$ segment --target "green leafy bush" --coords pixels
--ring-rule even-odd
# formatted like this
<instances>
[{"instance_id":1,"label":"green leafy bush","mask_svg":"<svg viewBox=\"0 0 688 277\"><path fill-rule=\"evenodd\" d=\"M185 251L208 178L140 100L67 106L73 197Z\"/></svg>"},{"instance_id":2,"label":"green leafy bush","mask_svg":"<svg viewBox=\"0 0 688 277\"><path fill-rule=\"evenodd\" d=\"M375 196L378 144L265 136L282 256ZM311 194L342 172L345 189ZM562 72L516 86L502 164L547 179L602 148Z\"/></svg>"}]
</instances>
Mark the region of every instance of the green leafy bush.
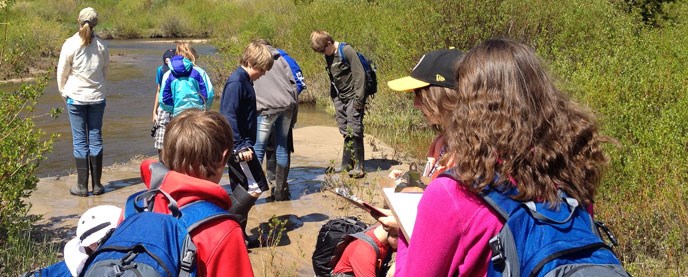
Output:
<instances>
[{"instance_id":1,"label":"green leafy bush","mask_svg":"<svg viewBox=\"0 0 688 277\"><path fill-rule=\"evenodd\" d=\"M28 215L31 205L27 200L36 187L38 181L35 172L40 163L44 158L44 154L52 149L53 135L46 139L45 135L40 129L36 129L33 120L41 116L56 116L60 111L55 109L48 114L39 115L33 114L33 109L42 95L48 79L44 76L40 78L33 84L24 84L16 91L0 91L0 248L5 249L0 256L0 276L16 276L23 271L46 265L56 259L55 253L58 247L53 241L47 241L47 234L37 235L31 232L31 225L40 217Z\"/></svg>"},{"instance_id":2,"label":"green leafy bush","mask_svg":"<svg viewBox=\"0 0 688 277\"><path fill-rule=\"evenodd\" d=\"M0 161L2 161L0 165L0 245L14 239L12 235L27 230L32 219L27 216L31 204L25 201L35 188L38 180L34 174L36 169L43 157L43 153L51 149L52 139L44 140L44 134L35 128L33 121L33 108L42 94L47 80L43 80L34 85L23 85L17 92L0 92Z\"/></svg>"}]
</instances>

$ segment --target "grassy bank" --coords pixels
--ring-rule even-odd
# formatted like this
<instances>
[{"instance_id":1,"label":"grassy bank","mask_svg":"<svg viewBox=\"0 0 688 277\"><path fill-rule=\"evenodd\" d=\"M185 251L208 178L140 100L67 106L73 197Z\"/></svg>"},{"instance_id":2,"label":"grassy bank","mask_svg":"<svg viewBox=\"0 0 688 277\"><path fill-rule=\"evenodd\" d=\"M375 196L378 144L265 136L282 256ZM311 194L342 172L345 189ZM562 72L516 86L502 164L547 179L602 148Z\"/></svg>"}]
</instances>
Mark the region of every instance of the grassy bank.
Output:
<instances>
[{"instance_id":1,"label":"grassy bank","mask_svg":"<svg viewBox=\"0 0 688 277\"><path fill-rule=\"evenodd\" d=\"M604 179L596 207L597 217L610 225L620 242L617 252L630 272L637 276L662 275L678 276L688 274L688 239L684 236L688 225L688 166L685 159L688 155L688 81L688 37L688 5L685 0L644 2L663 2L657 16L648 19L647 7L633 7L620 0L573 0L567 1L511 0L470 1L462 0L383 0L373 1L313 0L213 1L132 0L68 1L16 1L3 11L10 24L2 56L3 70L0 77L25 75L29 68L45 66L45 60L54 63L63 39L76 31L75 17L80 8L91 5L101 13L101 24L97 27L102 36L117 38L148 37L208 37L220 51L219 57L211 62L208 69L214 80L223 80L237 64L239 54L251 38L265 38L289 52L302 66L309 88L304 96L328 107L327 91L328 83L322 58L308 47L309 33L316 29L328 30L336 39L353 45L377 63L380 91L371 104L366 120L367 131L382 137L416 156L422 155L422 147L432 134L419 113L412 109L411 96L390 91L385 85L386 81L406 75L420 55L429 50L452 46L466 50L487 38L497 36L509 37L533 45L559 80L559 86L596 112L606 134L618 139L619 145L609 147L612 163Z\"/></svg>"}]
</instances>

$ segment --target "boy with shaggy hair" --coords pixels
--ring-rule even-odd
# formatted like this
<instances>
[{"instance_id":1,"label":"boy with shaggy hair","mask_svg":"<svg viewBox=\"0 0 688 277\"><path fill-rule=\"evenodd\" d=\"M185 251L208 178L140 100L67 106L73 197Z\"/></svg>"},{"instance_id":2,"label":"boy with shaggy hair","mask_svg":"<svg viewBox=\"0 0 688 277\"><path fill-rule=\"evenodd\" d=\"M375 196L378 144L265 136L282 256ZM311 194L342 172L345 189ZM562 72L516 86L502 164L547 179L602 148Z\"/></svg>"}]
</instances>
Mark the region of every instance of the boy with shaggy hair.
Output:
<instances>
[{"instance_id":1,"label":"boy with shaggy hair","mask_svg":"<svg viewBox=\"0 0 688 277\"><path fill-rule=\"evenodd\" d=\"M268 184L261 166L254 152L253 147L256 141L257 129L257 120L256 97L253 82L261 77L273 67L274 57L267 46L257 41L253 41L245 48L238 67L228 78L224 88L220 107L220 111L226 118L232 128L233 137L233 158L229 160L229 175L232 192L232 212L238 217L242 228L245 232L249 210L254 206L255 202L262 192L269 190ZM258 241L244 234L248 245L252 247L258 246Z\"/></svg>"},{"instance_id":2,"label":"boy with shaggy hair","mask_svg":"<svg viewBox=\"0 0 688 277\"><path fill-rule=\"evenodd\" d=\"M207 201L229 211L231 200L225 189L218 184L224 172L224 166L230 157L233 145L231 128L225 118L219 112L188 109L175 116L167 126L161 155L163 162L170 170L160 188L172 197L180 208L197 201ZM197 276L254 276L243 238L243 233L236 221L222 216L207 222L192 231L190 235L197 248ZM152 166L155 160L145 160L141 166L142 179L147 187L151 186ZM154 202L153 212L170 213L167 197L158 193Z\"/></svg>"},{"instance_id":3,"label":"boy with shaggy hair","mask_svg":"<svg viewBox=\"0 0 688 277\"><path fill-rule=\"evenodd\" d=\"M340 171L348 171L350 177L357 178L365 177L364 156L364 133L363 118L366 101L365 86L365 70L354 48L341 42L334 40L329 33L320 30L311 32L311 47L314 51L322 54L326 62L326 70L331 82L330 93L335 109L335 118L344 141Z\"/></svg>"}]
</instances>

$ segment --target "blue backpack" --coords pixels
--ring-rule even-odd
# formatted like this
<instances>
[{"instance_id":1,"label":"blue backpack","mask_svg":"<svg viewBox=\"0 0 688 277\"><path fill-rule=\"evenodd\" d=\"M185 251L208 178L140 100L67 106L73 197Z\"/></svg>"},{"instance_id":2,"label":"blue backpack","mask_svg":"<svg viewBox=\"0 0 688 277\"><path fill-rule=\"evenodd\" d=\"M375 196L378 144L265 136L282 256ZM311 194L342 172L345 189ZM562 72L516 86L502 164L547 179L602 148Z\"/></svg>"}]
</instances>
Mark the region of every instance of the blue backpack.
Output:
<instances>
[{"instance_id":1,"label":"blue backpack","mask_svg":"<svg viewBox=\"0 0 688 277\"><path fill-rule=\"evenodd\" d=\"M72 277L72 275L64 260L46 267L29 272L23 274L22 277Z\"/></svg>"},{"instance_id":2,"label":"blue backpack","mask_svg":"<svg viewBox=\"0 0 688 277\"><path fill-rule=\"evenodd\" d=\"M376 68L373 62L367 59L364 55L357 51L356 53L364 69L365 75L365 96L373 96L377 91L377 81ZM339 55L344 63L350 66L350 64L343 52L343 49L347 44L343 42L339 42L338 51Z\"/></svg>"},{"instance_id":3,"label":"blue backpack","mask_svg":"<svg viewBox=\"0 0 688 277\"><path fill-rule=\"evenodd\" d=\"M296 83L297 87L297 92L300 94L303 90L307 88L303 74L301 69L297 62L291 57L288 54L288 53L281 49L277 49L277 50L282 57L286 60L289 65Z\"/></svg>"},{"instance_id":4,"label":"blue backpack","mask_svg":"<svg viewBox=\"0 0 688 277\"><path fill-rule=\"evenodd\" d=\"M219 218L230 218L236 220L234 216L216 205L206 201L196 201L179 209L176 202L168 193L159 189L161 183L169 171L160 164L153 164L150 189L133 194L128 198L124 211L124 219L114 231L86 261L80 276L196 276L196 254L197 250L191 239L190 233L197 227L211 220ZM172 214L164 214L150 211L153 206L153 198L160 192L170 201L169 208Z\"/></svg>"},{"instance_id":5,"label":"blue backpack","mask_svg":"<svg viewBox=\"0 0 688 277\"><path fill-rule=\"evenodd\" d=\"M503 191L487 188L482 194L483 199L507 221L498 234L489 241L492 252L491 262L489 266L487 276L630 276L623 268L608 244L603 241L598 228L602 228L613 243L616 244L616 240L604 225L593 220L589 213L573 198L568 197L563 191L559 191L562 201L556 209L550 209L549 203L519 202L509 197L517 193L515 188Z\"/></svg>"}]
</instances>

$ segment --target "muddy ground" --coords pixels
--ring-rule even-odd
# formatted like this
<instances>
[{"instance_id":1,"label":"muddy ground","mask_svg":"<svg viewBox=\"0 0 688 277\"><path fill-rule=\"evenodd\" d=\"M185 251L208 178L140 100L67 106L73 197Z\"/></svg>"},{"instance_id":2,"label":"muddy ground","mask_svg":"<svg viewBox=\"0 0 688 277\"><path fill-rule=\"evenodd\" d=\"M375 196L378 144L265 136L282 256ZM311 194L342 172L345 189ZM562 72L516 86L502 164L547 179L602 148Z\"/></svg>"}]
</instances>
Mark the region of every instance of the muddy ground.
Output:
<instances>
[{"instance_id":1,"label":"muddy ground","mask_svg":"<svg viewBox=\"0 0 688 277\"><path fill-rule=\"evenodd\" d=\"M248 232L266 237L273 225L284 226L281 235L271 239L265 247L250 249L249 253L255 276L313 276L310 258L315 246L318 229L330 218L347 215L356 215L369 222L374 222L373 218L357 208L328 192L322 192L322 188L330 184L346 184L352 186L359 197L378 205L383 205L378 184L386 182L384 177L391 168L405 168L402 162L406 160L398 153L375 138L366 135L366 168L369 173L364 179L354 180L338 174L329 176L325 174L325 168L341 160L342 137L334 127L311 126L294 129L294 138L295 152L292 156L292 168L289 178L292 201L267 203L262 195L250 213L248 224ZM32 208L30 213L43 216L39 226L57 234L58 242L62 245L75 234L75 225L81 213L91 207L104 204L122 206L127 196L144 188L138 169L140 160L135 160L129 163L117 165L104 169L102 181L106 188L106 194L82 198L69 195L69 187L76 182L76 175L42 178L38 184L38 188L31 197ZM228 182L226 176L221 182Z\"/></svg>"}]
</instances>

